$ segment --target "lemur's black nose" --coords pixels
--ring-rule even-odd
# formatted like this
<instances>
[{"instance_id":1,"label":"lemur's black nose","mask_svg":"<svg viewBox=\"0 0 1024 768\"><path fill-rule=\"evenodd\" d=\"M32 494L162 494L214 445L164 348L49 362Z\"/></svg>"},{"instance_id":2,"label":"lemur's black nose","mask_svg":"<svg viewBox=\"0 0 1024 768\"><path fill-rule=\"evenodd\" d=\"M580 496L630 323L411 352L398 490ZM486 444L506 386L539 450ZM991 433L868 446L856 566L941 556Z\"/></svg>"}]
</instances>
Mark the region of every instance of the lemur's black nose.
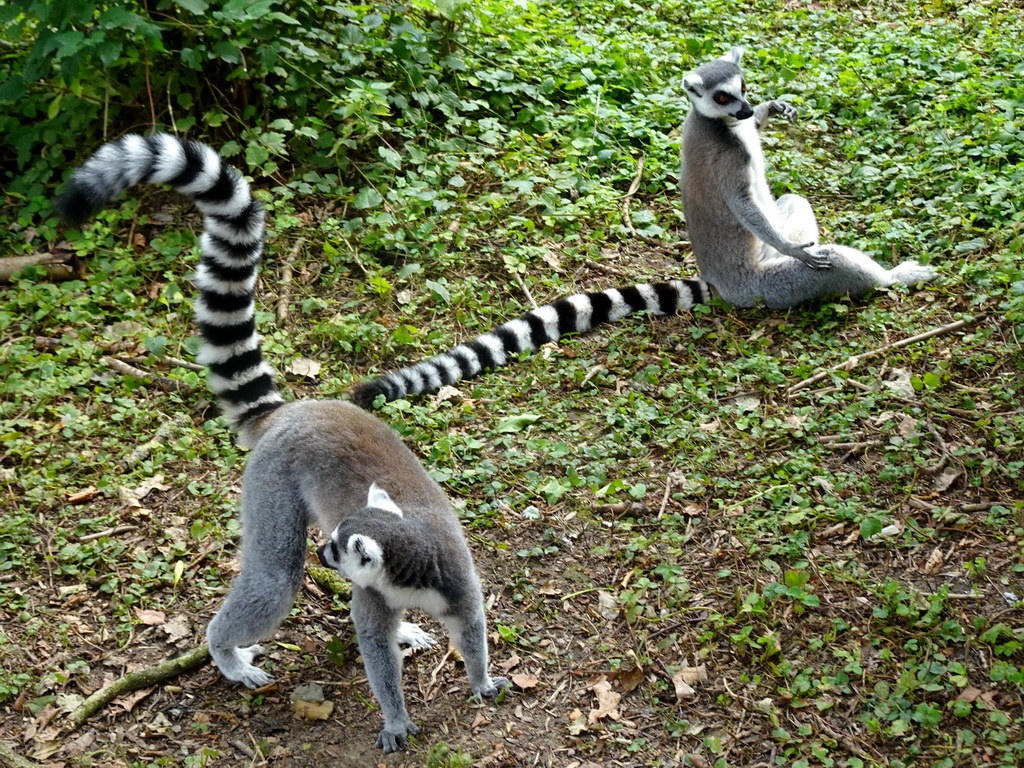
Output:
<instances>
[{"instance_id":1,"label":"lemur's black nose","mask_svg":"<svg viewBox=\"0 0 1024 768\"><path fill-rule=\"evenodd\" d=\"M317 548L317 555L320 562L322 566L329 568L335 567L330 563L328 561L325 556L325 552L327 548L329 543L326 543Z\"/></svg>"},{"instance_id":2,"label":"lemur's black nose","mask_svg":"<svg viewBox=\"0 0 1024 768\"><path fill-rule=\"evenodd\" d=\"M744 103L740 110L734 115L737 120L742 120L747 119L753 116L754 112L752 108L748 103Z\"/></svg>"}]
</instances>

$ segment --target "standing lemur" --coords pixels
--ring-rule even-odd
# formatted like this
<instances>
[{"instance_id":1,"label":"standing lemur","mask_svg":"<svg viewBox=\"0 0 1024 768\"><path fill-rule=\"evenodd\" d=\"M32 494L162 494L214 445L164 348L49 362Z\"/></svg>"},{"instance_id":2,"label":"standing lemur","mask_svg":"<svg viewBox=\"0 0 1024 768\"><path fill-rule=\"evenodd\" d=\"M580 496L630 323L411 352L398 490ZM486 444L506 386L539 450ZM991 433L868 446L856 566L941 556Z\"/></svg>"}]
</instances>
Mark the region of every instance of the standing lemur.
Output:
<instances>
[{"instance_id":1,"label":"standing lemur","mask_svg":"<svg viewBox=\"0 0 1024 768\"><path fill-rule=\"evenodd\" d=\"M541 344L572 332L587 332L599 323L613 321L635 311L648 310L663 316L708 300L710 284L727 303L743 308L762 303L772 308L787 308L832 294L862 295L874 287L917 283L935 278L934 269L909 260L888 271L859 250L841 245L818 245L819 230L808 200L790 193L774 201L767 184L758 129L773 115L795 118L796 109L784 102L771 100L754 108L745 100L746 86L739 65L743 50L735 47L725 56L705 64L684 78L683 85L692 107L684 123L681 182L685 219L702 280L674 281L666 284L642 285L572 296L542 307L440 355L356 385L352 397L357 404L368 409L379 394L389 401L411 394L424 393L506 363L512 354L534 350Z\"/></svg>"},{"instance_id":2,"label":"standing lemur","mask_svg":"<svg viewBox=\"0 0 1024 768\"><path fill-rule=\"evenodd\" d=\"M402 689L399 642L421 646L434 642L419 626L401 621L405 608L420 607L443 623L463 658L474 696L494 698L509 681L489 675L485 620L481 588L465 538L448 498L391 428L347 402L332 401L285 402L275 387L272 371L264 361L254 319L257 270L264 246L264 208L251 194L247 181L209 146L163 134L146 137L131 135L103 146L74 173L55 206L65 221L77 226L127 188L139 183L167 184L195 200L204 217L195 313L204 343L198 358L210 368L209 382L244 446L253 448L244 471L241 502L241 571L207 631L209 649L223 676L256 689L272 679L251 661L262 651L255 643L271 635L287 616L303 579L308 525L314 522L331 537L320 558L353 579L351 614L370 685L383 711L384 723L376 744L386 752L396 751L418 729L408 717Z\"/></svg>"}]
</instances>

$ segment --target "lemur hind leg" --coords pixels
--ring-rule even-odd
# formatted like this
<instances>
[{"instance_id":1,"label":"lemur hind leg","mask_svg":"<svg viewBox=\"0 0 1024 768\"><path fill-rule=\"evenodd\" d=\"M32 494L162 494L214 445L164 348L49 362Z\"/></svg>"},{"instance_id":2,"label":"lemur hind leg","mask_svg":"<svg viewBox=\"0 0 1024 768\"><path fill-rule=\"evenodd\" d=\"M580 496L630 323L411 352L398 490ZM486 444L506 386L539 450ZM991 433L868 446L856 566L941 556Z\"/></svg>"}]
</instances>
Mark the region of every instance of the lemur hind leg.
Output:
<instances>
[{"instance_id":1,"label":"lemur hind leg","mask_svg":"<svg viewBox=\"0 0 1024 768\"><path fill-rule=\"evenodd\" d=\"M782 233L790 240L794 242L818 242L820 235L817 219L808 200L800 195L792 194L785 194L775 202L782 222Z\"/></svg>"},{"instance_id":2,"label":"lemur hind leg","mask_svg":"<svg viewBox=\"0 0 1024 768\"><path fill-rule=\"evenodd\" d=\"M277 481L272 452L256 448L246 469L241 502L242 531L240 553L241 572L232 582L230 592L207 629L207 638L212 658L225 677L254 689L273 681L270 675L252 664L252 659L262 651L254 644L272 635L289 613L302 582L306 552L306 534L308 515L291 484Z\"/></svg>"},{"instance_id":3,"label":"lemur hind leg","mask_svg":"<svg viewBox=\"0 0 1024 768\"><path fill-rule=\"evenodd\" d=\"M294 569L290 564L275 566L280 561L269 558L258 560L243 558L241 574L232 582L231 591L207 629L207 641L214 660L224 677L243 684L250 688L257 688L272 682L273 678L261 669L253 665L252 660L263 651L256 643L270 636L287 616L293 604L301 583L302 571Z\"/></svg>"}]
</instances>

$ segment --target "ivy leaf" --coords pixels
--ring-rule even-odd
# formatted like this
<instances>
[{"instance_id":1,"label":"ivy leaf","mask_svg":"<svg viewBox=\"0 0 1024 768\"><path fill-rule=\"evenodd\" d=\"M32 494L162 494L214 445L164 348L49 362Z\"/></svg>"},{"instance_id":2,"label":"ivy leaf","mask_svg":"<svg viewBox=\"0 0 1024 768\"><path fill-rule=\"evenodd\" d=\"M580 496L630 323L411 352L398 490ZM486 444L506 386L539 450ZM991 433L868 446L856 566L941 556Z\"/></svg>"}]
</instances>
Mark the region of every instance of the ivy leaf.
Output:
<instances>
[{"instance_id":1,"label":"ivy leaf","mask_svg":"<svg viewBox=\"0 0 1024 768\"><path fill-rule=\"evenodd\" d=\"M383 198L377 190L371 187L363 187L354 198L353 203L354 207L361 210L375 207L379 205L383 202Z\"/></svg>"}]
</instances>

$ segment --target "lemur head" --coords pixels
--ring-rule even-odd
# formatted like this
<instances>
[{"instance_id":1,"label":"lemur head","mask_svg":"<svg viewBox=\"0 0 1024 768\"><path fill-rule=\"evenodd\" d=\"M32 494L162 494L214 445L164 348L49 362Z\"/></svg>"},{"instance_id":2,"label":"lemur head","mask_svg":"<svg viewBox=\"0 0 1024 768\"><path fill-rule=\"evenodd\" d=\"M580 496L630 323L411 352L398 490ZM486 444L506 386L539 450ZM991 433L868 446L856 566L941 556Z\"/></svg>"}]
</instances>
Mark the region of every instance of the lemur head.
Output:
<instances>
[{"instance_id":1,"label":"lemur head","mask_svg":"<svg viewBox=\"0 0 1024 768\"><path fill-rule=\"evenodd\" d=\"M382 511L403 518L403 513L387 492L373 483L369 488L366 507L338 525L326 542L317 551L318 557L322 565L337 570L359 586L370 586L378 580L384 568L384 552L381 543L374 537L365 533L349 533L346 528L350 529L352 521L374 511Z\"/></svg>"},{"instance_id":2,"label":"lemur head","mask_svg":"<svg viewBox=\"0 0 1024 768\"><path fill-rule=\"evenodd\" d=\"M683 79L684 88L694 108L705 117L721 120L731 125L738 121L750 118L753 114L753 109L745 99L746 86L739 64L744 52L742 48L734 47L724 56L703 65Z\"/></svg>"}]
</instances>

